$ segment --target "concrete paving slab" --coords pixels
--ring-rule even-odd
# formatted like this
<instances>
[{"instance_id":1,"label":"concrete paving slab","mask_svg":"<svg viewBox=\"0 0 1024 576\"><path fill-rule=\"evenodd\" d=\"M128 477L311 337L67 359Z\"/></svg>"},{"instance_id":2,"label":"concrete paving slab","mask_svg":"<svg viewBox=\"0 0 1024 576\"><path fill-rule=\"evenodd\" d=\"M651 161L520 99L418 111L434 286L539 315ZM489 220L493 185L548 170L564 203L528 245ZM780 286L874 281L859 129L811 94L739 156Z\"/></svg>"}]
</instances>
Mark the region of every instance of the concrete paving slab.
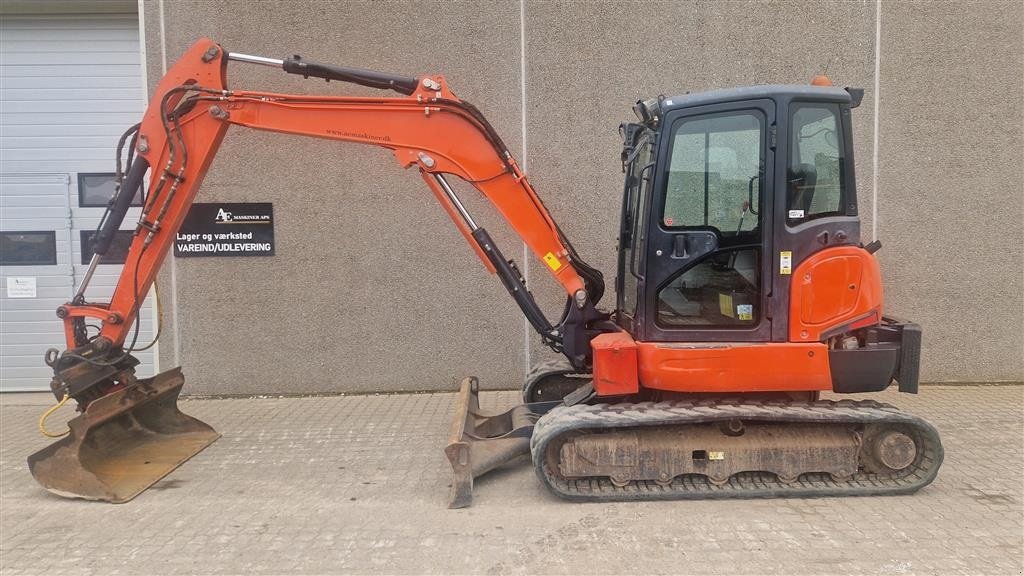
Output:
<instances>
[{"instance_id":1,"label":"concrete paving slab","mask_svg":"<svg viewBox=\"0 0 1024 576\"><path fill-rule=\"evenodd\" d=\"M528 466L499 472L478 481L473 508L452 511L445 508L450 472L442 454L454 393L302 398L184 400L182 409L214 425L225 437L129 504L117 505L62 499L44 492L30 477L24 457L48 443L35 429L40 405L6 401L0 408L0 573L7 574L682 574L1021 574L1024 549L1024 386L930 386L917 397L888 392L875 396L931 420L943 435L947 458L936 482L914 496L835 499L586 504L566 503L544 492ZM517 393L485 392L485 409L497 410L516 403ZM65 407L50 426L57 427L72 411Z\"/></svg>"}]
</instances>

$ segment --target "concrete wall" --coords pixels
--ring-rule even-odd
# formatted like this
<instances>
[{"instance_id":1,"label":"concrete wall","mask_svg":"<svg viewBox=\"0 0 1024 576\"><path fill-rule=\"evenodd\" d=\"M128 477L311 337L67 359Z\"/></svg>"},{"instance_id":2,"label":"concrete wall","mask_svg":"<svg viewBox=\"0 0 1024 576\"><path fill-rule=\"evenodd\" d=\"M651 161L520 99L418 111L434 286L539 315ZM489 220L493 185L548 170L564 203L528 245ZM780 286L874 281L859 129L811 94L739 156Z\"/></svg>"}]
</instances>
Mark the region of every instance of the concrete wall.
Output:
<instances>
[{"instance_id":1,"label":"concrete wall","mask_svg":"<svg viewBox=\"0 0 1024 576\"><path fill-rule=\"evenodd\" d=\"M166 1L146 0L144 19L150 85L197 36L210 36L232 51L280 57L296 52L312 59L407 74L444 73L460 96L481 108L521 160L543 198L582 255L612 278L621 186L617 124L632 117L629 105L639 97L757 83L803 83L824 70L838 84L866 87L865 103L854 113L858 184L866 236L878 229L890 312L922 322L927 337L922 376L929 381L1024 380L1022 212L1022 5L1018 2L965 4L845 2L765 3L500 2ZM275 204L277 256L260 259L171 259L160 277L169 301L161 364L185 366L192 393L231 393L450 389L461 375L477 374L487 387L518 387L528 364L546 357L496 278L487 274L414 172L400 170L386 150L238 130L230 132L199 197L206 201L271 201ZM268 69L233 65L229 76L233 87L336 94L361 93L350 86L303 80ZM521 244L470 187L459 190L508 255L522 262ZM552 317L561 309L561 294L539 263L525 265L531 286ZM878 180L874 182L874 111L879 93ZM880 22L880 60L874 49Z\"/></svg>"},{"instance_id":2,"label":"concrete wall","mask_svg":"<svg viewBox=\"0 0 1024 576\"><path fill-rule=\"evenodd\" d=\"M957 4L885 2L882 11L882 85L877 235L887 244L880 253L891 312L919 320L927 338L921 376L928 379L953 381L1024 380L1024 180L1024 4L987 2Z\"/></svg>"}]
</instances>

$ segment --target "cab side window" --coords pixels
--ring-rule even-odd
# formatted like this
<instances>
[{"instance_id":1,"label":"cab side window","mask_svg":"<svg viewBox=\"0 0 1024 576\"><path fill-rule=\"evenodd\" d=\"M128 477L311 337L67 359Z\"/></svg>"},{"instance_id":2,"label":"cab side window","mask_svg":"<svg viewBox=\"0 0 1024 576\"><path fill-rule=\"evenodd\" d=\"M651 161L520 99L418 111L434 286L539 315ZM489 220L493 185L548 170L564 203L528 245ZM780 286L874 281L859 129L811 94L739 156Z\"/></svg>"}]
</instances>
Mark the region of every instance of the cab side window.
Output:
<instances>
[{"instance_id":1,"label":"cab side window","mask_svg":"<svg viewBox=\"0 0 1024 576\"><path fill-rule=\"evenodd\" d=\"M623 313L630 317L634 317L636 312L638 284L638 276L641 272L641 256L645 241L645 212L652 171L648 166L653 160L654 149L650 139L645 137L637 146L632 156L627 175L629 186L627 191L628 197L627 213L629 228L626 239L622 246L624 263Z\"/></svg>"},{"instance_id":2,"label":"cab side window","mask_svg":"<svg viewBox=\"0 0 1024 576\"><path fill-rule=\"evenodd\" d=\"M787 176L787 223L794 225L813 218L843 214L845 192L844 163L838 106L825 104L795 103L791 107L790 159Z\"/></svg>"}]
</instances>

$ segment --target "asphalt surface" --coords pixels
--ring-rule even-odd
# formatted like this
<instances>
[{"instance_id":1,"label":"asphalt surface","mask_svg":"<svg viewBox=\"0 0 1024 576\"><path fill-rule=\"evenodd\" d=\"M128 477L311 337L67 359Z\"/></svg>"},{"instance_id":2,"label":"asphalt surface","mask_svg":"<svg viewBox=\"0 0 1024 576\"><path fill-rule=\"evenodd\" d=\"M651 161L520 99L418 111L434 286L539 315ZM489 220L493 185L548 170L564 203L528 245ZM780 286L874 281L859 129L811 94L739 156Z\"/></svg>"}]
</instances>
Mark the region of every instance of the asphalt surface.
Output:
<instances>
[{"instance_id":1,"label":"asphalt surface","mask_svg":"<svg viewBox=\"0 0 1024 576\"><path fill-rule=\"evenodd\" d=\"M43 491L30 476L24 458L49 442L37 432L36 419L49 399L41 395L0 395L0 572L4 574L700 574L1023 574L1024 562L1024 386L928 386L917 397L888 392L874 396L931 420L941 432L947 457L935 483L913 496L771 500L579 504L564 502L544 491L528 465L478 479L471 509L446 510L450 469L442 454L455 394L182 400L183 410L213 425L224 437L132 502L119 505L63 499ZM496 410L515 404L516 393L484 392L484 409ZM50 423L55 428L73 412L65 406Z\"/></svg>"}]
</instances>

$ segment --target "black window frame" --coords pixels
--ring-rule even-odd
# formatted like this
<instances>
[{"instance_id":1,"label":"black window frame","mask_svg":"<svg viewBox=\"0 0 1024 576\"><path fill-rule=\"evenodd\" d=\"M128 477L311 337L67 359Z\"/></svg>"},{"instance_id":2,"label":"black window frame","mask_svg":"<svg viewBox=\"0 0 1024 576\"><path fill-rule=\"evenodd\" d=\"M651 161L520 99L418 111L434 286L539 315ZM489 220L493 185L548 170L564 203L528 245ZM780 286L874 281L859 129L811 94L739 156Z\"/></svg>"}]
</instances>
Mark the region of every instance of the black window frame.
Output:
<instances>
[{"instance_id":1,"label":"black window frame","mask_svg":"<svg viewBox=\"0 0 1024 576\"><path fill-rule=\"evenodd\" d=\"M109 172L77 172L78 194L78 207L83 208L106 208L109 203L109 199L105 202L101 204L89 203L85 203L84 192L85 192L84 179L88 177L112 177L116 178L116 174ZM132 207L142 207L144 202L141 187L136 196L136 199L133 199L130 205Z\"/></svg>"},{"instance_id":2,"label":"black window frame","mask_svg":"<svg viewBox=\"0 0 1024 576\"><path fill-rule=\"evenodd\" d=\"M647 255L655 264L648 264L646 271L650 276L645 281L643 312L644 323L637 339L652 342L765 342L770 340L774 323L773 317L765 311L758 325L750 328L722 329L710 326L695 328L663 328L655 321L648 320L656 309L657 290L682 268L695 264L705 253L704 248L714 249L740 246L754 239L747 230L738 237L718 237L713 230L702 228L667 228L663 225L663 204L667 183L667 172L670 165L669 147L665 139L659 148L659 167L654 201L659 203L652 208L652 213L662 217L650 223L652 241L648 244ZM700 115L747 110L759 111L763 116L766 128L763 134L764 170L759 187L760 197L755 199L760 206L758 217L760 231L756 236L764 254L774 245L772 240L775 230L775 188L778 177L778 153L773 128L784 124L776 114L781 107L777 99L768 95L752 98L711 100L691 106L680 106L666 113L663 123L665 133L671 133L674 125L682 119ZM676 243L679 235L692 235L697 240L714 234L718 241L710 244L699 242L696 250L684 258L676 254ZM767 285L762 284L763 311L771 309L771 300ZM771 277L767 257L762 257L761 281Z\"/></svg>"},{"instance_id":3,"label":"black window frame","mask_svg":"<svg viewBox=\"0 0 1024 576\"><path fill-rule=\"evenodd\" d=\"M56 240L56 231L52 230L0 230L0 236L4 236L10 234L17 234L26 235L30 234L47 235L51 240L50 245L52 248L52 258L50 261L20 262L9 262L5 261L2 249L2 243L0 243L0 266L10 267L17 266L52 266L58 264Z\"/></svg>"},{"instance_id":4,"label":"black window frame","mask_svg":"<svg viewBox=\"0 0 1024 576\"><path fill-rule=\"evenodd\" d=\"M805 214L803 218L789 218L790 201L788 183L781 192L785 202L784 221L787 229L793 229L820 218L851 216L857 216L856 203L851 201L851 194L855 197L856 192L851 190L850 175L847 167L853 165L852 160L848 160L847 156L853 156L847 145L847 128L840 103L815 100L794 99L789 104L787 114L789 133L788 149L786 163L784 168L787 180L799 147L796 142L798 129L795 125L794 118L796 111L800 108L809 108L828 109L835 119L839 175L839 195L838 210L809 214Z\"/></svg>"},{"instance_id":5,"label":"black window frame","mask_svg":"<svg viewBox=\"0 0 1024 576\"><path fill-rule=\"evenodd\" d=\"M639 291L643 276L643 246L646 240L647 206L649 206L653 183L657 142L655 133L650 132L640 135L634 146L635 154L629 168L628 181L631 185L624 203L626 210L624 215L629 221L629 230L625 232L629 241L629 246L620 246L620 255L623 259L621 273L623 277L621 315L631 321L635 320L643 298ZM625 309L632 303L632 310Z\"/></svg>"}]
</instances>

